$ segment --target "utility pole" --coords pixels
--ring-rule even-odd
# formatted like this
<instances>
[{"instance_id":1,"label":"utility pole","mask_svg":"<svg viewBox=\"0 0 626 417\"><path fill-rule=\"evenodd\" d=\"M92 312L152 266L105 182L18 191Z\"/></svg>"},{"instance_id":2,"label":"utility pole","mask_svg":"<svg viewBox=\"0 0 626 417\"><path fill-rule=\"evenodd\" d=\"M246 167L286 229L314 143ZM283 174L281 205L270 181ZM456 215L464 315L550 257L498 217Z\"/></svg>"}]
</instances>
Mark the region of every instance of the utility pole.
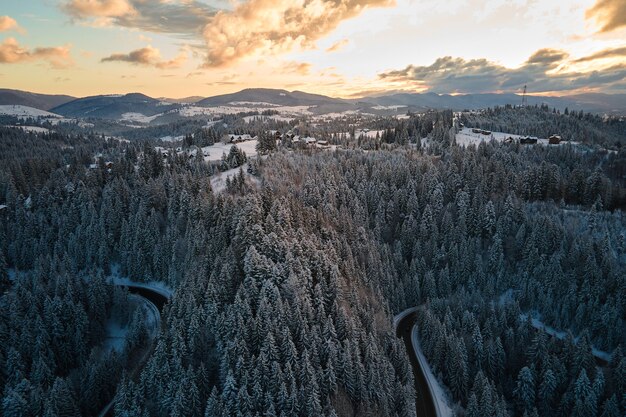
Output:
<instances>
[{"instance_id":1,"label":"utility pole","mask_svg":"<svg viewBox=\"0 0 626 417\"><path fill-rule=\"evenodd\" d=\"M527 102L527 95L526 97L527 89L527 85L524 85L522 97L522 102L521 107L526 107L528 103Z\"/></svg>"}]
</instances>

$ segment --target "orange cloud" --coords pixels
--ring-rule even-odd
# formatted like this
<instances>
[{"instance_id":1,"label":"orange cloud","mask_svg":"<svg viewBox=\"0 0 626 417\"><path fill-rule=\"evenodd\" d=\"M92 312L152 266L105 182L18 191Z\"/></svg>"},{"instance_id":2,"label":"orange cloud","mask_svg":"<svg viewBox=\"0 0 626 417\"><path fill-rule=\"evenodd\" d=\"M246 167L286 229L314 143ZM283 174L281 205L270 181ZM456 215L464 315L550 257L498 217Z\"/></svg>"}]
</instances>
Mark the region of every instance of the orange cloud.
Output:
<instances>
[{"instance_id":1,"label":"orange cloud","mask_svg":"<svg viewBox=\"0 0 626 417\"><path fill-rule=\"evenodd\" d=\"M601 27L600 32L609 32L617 29L626 26L626 0L597 0L593 7L586 11L586 18L595 20Z\"/></svg>"},{"instance_id":2,"label":"orange cloud","mask_svg":"<svg viewBox=\"0 0 626 417\"><path fill-rule=\"evenodd\" d=\"M91 17L104 18L117 17L135 14L136 12L132 5L126 0L69 0L61 7L70 15L77 18L86 18Z\"/></svg>"},{"instance_id":3,"label":"orange cloud","mask_svg":"<svg viewBox=\"0 0 626 417\"><path fill-rule=\"evenodd\" d=\"M4 40L0 47L0 63L9 64L35 61L40 60L47 61L55 69L66 68L73 65L73 61L70 54L70 46L54 47L43 47L35 48L30 50L19 45L16 39L10 37Z\"/></svg>"},{"instance_id":4,"label":"orange cloud","mask_svg":"<svg viewBox=\"0 0 626 417\"><path fill-rule=\"evenodd\" d=\"M334 52L338 51L348 44L349 44L349 40L348 39L344 39L336 42L328 48L327 47L326 52Z\"/></svg>"},{"instance_id":5,"label":"orange cloud","mask_svg":"<svg viewBox=\"0 0 626 417\"><path fill-rule=\"evenodd\" d=\"M295 73L301 75L309 75L312 66L310 63L302 62L290 62L282 67L283 73Z\"/></svg>"},{"instance_id":6,"label":"orange cloud","mask_svg":"<svg viewBox=\"0 0 626 417\"><path fill-rule=\"evenodd\" d=\"M206 67L216 67L228 65L242 58L257 54L273 54L287 52L297 48L314 48L315 42L332 31L343 21L354 17L371 7L383 7L395 5L395 0L252 0L239 4L231 11L219 11L205 27L204 36L208 46Z\"/></svg>"},{"instance_id":7,"label":"orange cloud","mask_svg":"<svg viewBox=\"0 0 626 417\"><path fill-rule=\"evenodd\" d=\"M107 57L101 59L101 62L125 62L137 65L151 66L160 69L174 69L179 68L187 62L187 53L183 51L176 57L171 60L163 60L160 53L159 49L147 45L147 47L136 50L126 54L122 53L113 54Z\"/></svg>"},{"instance_id":8,"label":"orange cloud","mask_svg":"<svg viewBox=\"0 0 626 417\"><path fill-rule=\"evenodd\" d=\"M17 22L16 20L10 17L5 15L6 16L0 16L0 32L5 32L13 30L23 34L24 33L26 32Z\"/></svg>"}]
</instances>

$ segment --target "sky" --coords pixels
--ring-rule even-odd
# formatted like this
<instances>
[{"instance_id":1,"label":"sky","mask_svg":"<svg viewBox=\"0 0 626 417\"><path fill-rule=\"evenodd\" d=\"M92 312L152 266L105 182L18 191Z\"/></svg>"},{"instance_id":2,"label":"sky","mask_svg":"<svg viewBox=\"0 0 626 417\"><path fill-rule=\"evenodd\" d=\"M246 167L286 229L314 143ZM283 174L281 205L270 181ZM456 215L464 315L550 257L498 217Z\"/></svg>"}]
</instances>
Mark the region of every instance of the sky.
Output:
<instances>
[{"instance_id":1,"label":"sky","mask_svg":"<svg viewBox=\"0 0 626 417\"><path fill-rule=\"evenodd\" d=\"M211 96L256 87L298 90L346 98L395 92L427 92L446 94L521 92L525 84L530 94L565 95L590 92L626 93L626 0L238 0L2 0L0 11L0 87L43 93L82 96L139 92L155 97Z\"/></svg>"}]
</instances>

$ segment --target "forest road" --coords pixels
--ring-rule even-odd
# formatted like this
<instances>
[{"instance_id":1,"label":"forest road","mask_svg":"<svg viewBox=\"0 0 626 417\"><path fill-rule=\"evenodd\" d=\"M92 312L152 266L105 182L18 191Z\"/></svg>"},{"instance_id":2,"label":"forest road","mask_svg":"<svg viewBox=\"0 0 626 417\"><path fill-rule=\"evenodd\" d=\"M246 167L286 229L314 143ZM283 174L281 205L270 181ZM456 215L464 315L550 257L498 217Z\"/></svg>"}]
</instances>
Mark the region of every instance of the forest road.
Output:
<instances>
[{"instance_id":1,"label":"forest road","mask_svg":"<svg viewBox=\"0 0 626 417\"><path fill-rule=\"evenodd\" d=\"M143 355L137 360L133 369L131 372L131 377L136 375L143 367L152 352L152 346L158 334L158 330L160 327L161 313L164 306L169 300L164 294L146 287L129 285L119 285L119 286L128 288L129 293L134 294L144 299L148 308L154 313L155 321L151 324L153 337L151 342ZM97 417L102 417L113 416L113 412L114 398L101 410Z\"/></svg>"},{"instance_id":2,"label":"forest road","mask_svg":"<svg viewBox=\"0 0 626 417\"><path fill-rule=\"evenodd\" d=\"M414 377L416 396L416 400L415 404L417 417L440 417L437 413L432 394L423 370L419 362L414 348L412 342L412 332L416 319L414 310L408 314L404 315L398 315L398 320L394 320L396 328L396 335L403 340L408 354Z\"/></svg>"}]
</instances>

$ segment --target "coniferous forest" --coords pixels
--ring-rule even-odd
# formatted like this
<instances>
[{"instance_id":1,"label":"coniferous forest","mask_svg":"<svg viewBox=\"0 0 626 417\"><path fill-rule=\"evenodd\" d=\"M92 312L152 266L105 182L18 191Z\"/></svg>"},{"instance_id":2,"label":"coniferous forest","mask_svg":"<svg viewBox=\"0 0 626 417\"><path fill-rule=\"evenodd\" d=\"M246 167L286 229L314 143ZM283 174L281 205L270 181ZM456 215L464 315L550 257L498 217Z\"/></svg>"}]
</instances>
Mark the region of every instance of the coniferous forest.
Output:
<instances>
[{"instance_id":1,"label":"coniferous forest","mask_svg":"<svg viewBox=\"0 0 626 417\"><path fill-rule=\"evenodd\" d=\"M208 163L142 139L123 141L95 134L35 133L0 127L0 387L2 416L96 416L111 402L110 416L253 417L416 416L414 379L404 343L394 334L393 315L417 306L416 321L422 350L455 415L462 417L621 417L626 415L626 162L624 126L580 113L559 114L540 108L499 108L460 119L467 126L537 135L565 131L586 146L535 146L490 142L465 147L454 144L455 118L450 110L379 121L380 138L328 137L338 148L330 150L288 148L264 136L263 155L252 160L236 148L220 162ZM161 312L157 333L151 336L137 298L108 278L116 274L138 283L160 282L174 293ZM105 349L112 320L130 330L121 349ZM211 178L224 169L239 169L223 190L212 189ZM519 124L508 123L517 110Z\"/></svg>"}]
</instances>

